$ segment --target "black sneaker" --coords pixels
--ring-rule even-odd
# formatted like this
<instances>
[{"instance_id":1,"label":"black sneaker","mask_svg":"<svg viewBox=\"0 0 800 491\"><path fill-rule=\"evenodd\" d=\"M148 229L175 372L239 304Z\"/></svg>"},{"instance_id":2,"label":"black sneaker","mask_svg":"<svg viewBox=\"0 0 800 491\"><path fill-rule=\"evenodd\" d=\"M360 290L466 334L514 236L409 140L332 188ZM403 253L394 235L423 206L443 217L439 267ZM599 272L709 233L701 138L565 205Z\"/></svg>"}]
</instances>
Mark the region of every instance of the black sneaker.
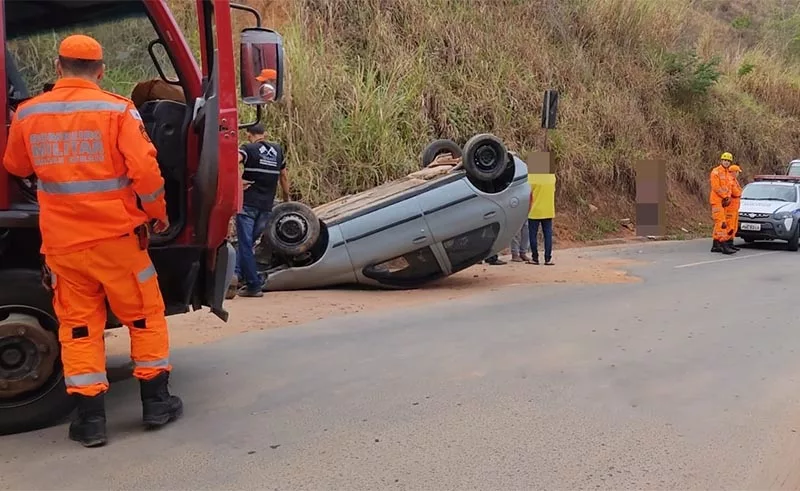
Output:
<instances>
[{"instance_id":1,"label":"black sneaker","mask_svg":"<svg viewBox=\"0 0 800 491\"><path fill-rule=\"evenodd\" d=\"M248 298L258 298L263 297L263 293L261 289L252 290L245 286L238 290L238 296Z\"/></svg>"}]
</instances>

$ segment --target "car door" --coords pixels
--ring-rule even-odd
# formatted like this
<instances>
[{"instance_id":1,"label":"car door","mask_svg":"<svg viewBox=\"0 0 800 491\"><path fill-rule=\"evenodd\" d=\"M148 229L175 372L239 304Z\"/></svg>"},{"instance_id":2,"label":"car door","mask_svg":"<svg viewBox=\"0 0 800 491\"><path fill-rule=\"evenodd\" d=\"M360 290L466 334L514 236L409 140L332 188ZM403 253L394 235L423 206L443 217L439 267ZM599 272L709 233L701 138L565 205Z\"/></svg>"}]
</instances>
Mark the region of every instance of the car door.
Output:
<instances>
[{"instance_id":1,"label":"car door","mask_svg":"<svg viewBox=\"0 0 800 491\"><path fill-rule=\"evenodd\" d=\"M372 284L377 283L390 286L409 287L426 282L444 275L442 267L430 247L434 241L423 215L417 197L411 197L371 210L341 224L342 234L359 283Z\"/></svg>"},{"instance_id":2,"label":"car door","mask_svg":"<svg viewBox=\"0 0 800 491\"><path fill-rule=\"evenodd\" d=\"M205 265L205 285L200 289L201 295L200 302L225 320L228 315L222 308L226 288L233 274L235 254L231 245L225 241L229 231L229 220L237 210L239 186L237 97L229 1L225 0L197 0L203 75L203 96L195 102L193 127L202 137L198 166L193 178L191 201L193 232L193 243L207 249Z\"/></svg>"},{"instance_id":3,"label":"car door","mask_svg":"<svg viewBox=\"0 0 800 491\"><path fill-rule=\"evenodd\" d=\"M198 100L195 107L194 127L202 136L201 150L192 193L195 243L205 244L209 249L216 249L227 236L229 219L236 211L239 172L237 156L238 140L237 97L229 1L225 0L197 0L199 29L203 71L203 97Z\"/></svg>"},{"instance_id":4,"label":"car door","mask_svg":"<svg viewBox=\"0 0 800 491\"><path fill-rule=\"evenodd\" d=\"M502 208L494 201L484 197L467 184L465 177L428 190L419 195L418 199L426 222L436 243L434 249L443 257L447 274L451 274L484 258L505 221L505 214Z\"/></svg>"}]
</instances>

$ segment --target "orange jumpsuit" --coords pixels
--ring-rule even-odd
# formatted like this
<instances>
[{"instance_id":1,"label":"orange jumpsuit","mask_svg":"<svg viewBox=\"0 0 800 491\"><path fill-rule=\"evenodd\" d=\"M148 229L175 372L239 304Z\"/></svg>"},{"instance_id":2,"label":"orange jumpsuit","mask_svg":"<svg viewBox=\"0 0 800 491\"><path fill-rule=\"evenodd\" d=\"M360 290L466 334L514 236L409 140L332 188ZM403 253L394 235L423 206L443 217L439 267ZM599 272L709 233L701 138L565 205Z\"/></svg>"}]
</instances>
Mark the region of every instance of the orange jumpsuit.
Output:
<instances>
[{"instance_id":1,"label":"orange jumpsuit","mask_svg":"<svg viewBox=\"0 0 800 491\"><path fill-rule=\"evenodd\" d=\"M719 241L724 242L731 238L729 227L726 220L725 208L723 205L723 199L731 197L731 180L729 171L720 164L710 172L710 194L709 201L711 206L712 218L714 222L713 235L713 239Z\"/></svg>"},{"instance_id":2,"label":"orange jumpsuit","mask_svg":"<svg viewBox=\"0 0 800 491\"><path fill-rule=\"evenodd\" d=\"M729 171L731 195L731 201L729 205L725 210L726 214L726 220L729 232L729 238L734 238L738 232L739 215L739 211L741 199L742 189L738 180L738 173Z\"/></svg>"},{"instance_id":3,"label":"orange jumpsuit","mask_svg":"<svg viewBox=\"0 0 800 491\"><path fill-rule=\"evenodd\" d=\"M147 136L139 114L130 100L101 90L96 84L82 79L61 78L53 89L20 105L12 120L3 165L12 174L25 177L35 173L38 179L38 199L40 207L41 251L52 274L54 308L59 321L59 332L67 393L88 396L97 395L109 389L105 366L104 331L106 320L106 298L114 314L130 329L132 359L135 363L134 376L147 381L171 369L165 309L155 270L146 249L141 249L133 229L153 219L167 220L164 185L156 159L156 150Z\"/></svg>"}]
</instances>

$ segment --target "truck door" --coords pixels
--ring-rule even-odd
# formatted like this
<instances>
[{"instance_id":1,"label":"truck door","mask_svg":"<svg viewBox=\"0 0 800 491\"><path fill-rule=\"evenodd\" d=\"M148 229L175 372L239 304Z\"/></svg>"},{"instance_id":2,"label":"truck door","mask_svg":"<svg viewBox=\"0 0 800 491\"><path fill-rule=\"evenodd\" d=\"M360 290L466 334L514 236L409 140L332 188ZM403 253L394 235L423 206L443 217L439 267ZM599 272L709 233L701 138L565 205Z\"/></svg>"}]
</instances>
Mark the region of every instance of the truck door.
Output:
<instances>
[{"instance_id":1,"label":"truck door","mask_svg":"<svg viewBox=\"0 0 800 491\"><path fill-rule=\"evenodd\" d=\"M203 97L196 102L194 124L195 128L202 136L202 144L199 162L193 184L192 201L195 235L195 242L204 244L214 251L228 235L228 218L236 212L239 170L237 155L238 140L237 101L230 8L228 0L197 0L203 74L204 78Z\"/></svg>"}]
</instances>

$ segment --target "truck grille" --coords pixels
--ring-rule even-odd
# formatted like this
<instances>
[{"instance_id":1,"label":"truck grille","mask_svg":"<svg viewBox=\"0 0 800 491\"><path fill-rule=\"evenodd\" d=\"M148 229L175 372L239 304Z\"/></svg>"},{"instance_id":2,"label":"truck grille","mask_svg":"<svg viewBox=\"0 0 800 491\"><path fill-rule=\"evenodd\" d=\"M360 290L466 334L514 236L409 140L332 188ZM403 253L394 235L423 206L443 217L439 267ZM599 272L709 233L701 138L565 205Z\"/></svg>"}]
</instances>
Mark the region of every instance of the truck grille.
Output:
<instances>
[{"instance_id":1,"label":"truck grille","mask_svg":"<svg viewBox=\"0 0 800 491\"><path fill-rule=\"evenodd\" d=\"M767 218L771 216L771 214L767 213L758 213L744 212L740 212L739 215L740 218L748 218L752 219L759 218Z\"/></svg>"}]
</instances>

